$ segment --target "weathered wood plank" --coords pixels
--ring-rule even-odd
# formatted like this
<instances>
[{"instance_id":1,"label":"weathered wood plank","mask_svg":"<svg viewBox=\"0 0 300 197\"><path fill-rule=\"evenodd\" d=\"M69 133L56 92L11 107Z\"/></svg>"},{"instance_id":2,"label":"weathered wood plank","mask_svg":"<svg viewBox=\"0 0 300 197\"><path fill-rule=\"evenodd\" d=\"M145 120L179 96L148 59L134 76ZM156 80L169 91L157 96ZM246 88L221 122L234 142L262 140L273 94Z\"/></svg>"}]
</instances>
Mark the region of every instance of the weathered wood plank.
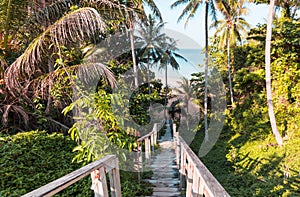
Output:
<instances>
[{"instance_id":1,"label":"weathered wood plank","mask_svg":"<svg viewBox=\"0 0 300 197\"><path fill-rule=\"evenodd\" d=\"M116 168L114 160L117 159L115 155L109 155L101 159L91 163L83 167L64 176L39 188L22 196L22 197L43 196L51 196L57 193L62 190L78 181L86 176L91 174L94 170L105 167L107 171L112 170L110 169Z\"/></svg>"},{"instance_id":2,"label":"weathered wood plank","mask_svg":"<svg viewBox=\"0 0 300 197\"><path fill-rule=\"evenodd\" d=\"M112 169L109 173L110 184L111 194L112 197L121 197L121 185L120 181L119 166L118 168L119 164L119 163L117 159L116 158L115 163L116 168Z\"/></svg>"},{"instance_id":3,"label":"weathered wood plank","mask_svg":"<svg viewBox=\"0 0 300 197\"><path fill-rule=\"evenodd\" d=\"M108 193L107 183L106 178L106 174L105 169L106 168L102 167L99 169L100 173L100 191L93 191L96 193L100 196L103 197L107 197L109 196Z\"/></svg>"},{"instance_id":4,"label":"weathered wood plank","mask_svg":"<svg viewBox=\"0 0 300 197\"><path fill-rule=\"evenodd\" d=\"M180 135L179 138L182 148L181 155L187 154L190 157L189 162L193 162L195 167L194 173L197 173L199 176L203 181L204 189L204 193L206 190L206 196L226 197L230 196L222 186L201 161L198 157L190 148L186 143ZM181 172L185 167L182 163L181 165Z\"/></svg>"}]
</instances>

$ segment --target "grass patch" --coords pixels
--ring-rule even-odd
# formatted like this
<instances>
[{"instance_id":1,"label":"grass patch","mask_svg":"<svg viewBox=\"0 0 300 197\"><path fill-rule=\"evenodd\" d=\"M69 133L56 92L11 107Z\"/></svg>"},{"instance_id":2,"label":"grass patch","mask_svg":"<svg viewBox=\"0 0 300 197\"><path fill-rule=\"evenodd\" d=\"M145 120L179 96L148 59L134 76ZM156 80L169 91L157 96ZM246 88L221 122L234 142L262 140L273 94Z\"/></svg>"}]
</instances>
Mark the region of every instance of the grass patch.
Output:
<instances>
[{"instance_id":1,"label":"grass patch","mask_svg":"<svg viewBox=\"0 0 300 197\"><path fill-rule=\"evenodd\" d=\"M250 136L235 134L230 135L228 132L223 132L218 141L210 152L205 156L200 158L203 162L228 192L232 196L300 196L300 156L299 152L300 148L300 140L299 136L295 136L286 141L283 147L277 147L272 134L268 135L263 139L254 139ZM204 137L203 132L198 132L191 145L192 150L197 153Z\"/></svg>"}]
</instances>

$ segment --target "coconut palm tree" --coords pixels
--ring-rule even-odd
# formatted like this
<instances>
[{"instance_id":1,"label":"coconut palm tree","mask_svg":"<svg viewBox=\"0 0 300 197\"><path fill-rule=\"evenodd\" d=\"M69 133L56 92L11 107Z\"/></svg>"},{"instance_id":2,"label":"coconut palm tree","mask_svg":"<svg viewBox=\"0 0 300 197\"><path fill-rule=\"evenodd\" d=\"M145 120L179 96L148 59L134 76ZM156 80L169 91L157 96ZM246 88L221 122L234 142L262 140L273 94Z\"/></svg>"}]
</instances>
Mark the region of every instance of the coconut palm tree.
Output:
<instances>
[{"instance_id":1,"label":"coconut palm tree","mask_svg":"<svg viewBox=\"0 0 300 197\"><path fill-rule=\"evenodd\" d=\"M187 128L189 131L189 103L193 97L194 93L193 87L192 85L192 81L184 77L182 77L182 80L176 82L179 84L179 88L175 88L175 89L179 94L183 95L184 99L183 100L186 107L186 114L187 118L186 122L187 124Z\"/></svg>"},{"instance_id":2,"label":"coconut palm tree","mask_svg":"<svg viewBox=\"0 0 300 197\"><path fill-rule=\"evenodd\" d=\"M137 41L140 45L139 54L139 61L147 64L148 86L149 94L151 94L150 81L149 74L150 64L159 65L159 69L165 69L166 90L166 94L168 89L167 78L167 66L170 65L174 69L179 69L179 64L176 58L180 58L186 61L186 59L176 52L177 49L175 40L166 35L163 31L164 23L162 22L157 22L149 15L147 23L143 23L141 24L138 32ZM165 107L167 103L167 95L166 96Z\"/></svg>"},{"instance_id":3,"label":"coconut palm tree","mask_svg":"<svg viewBox=\"0 0 300 197\"><path fill-rule=\"evenodd\" d=\"M243 0L237 1L231 0L226 1L221 1L216 4L218 10L220 10L224 18L225 19L215 21L210 27L217 27L216 31L214 35L215 39L219 35L218 45L218 49L223 49L227 48L227 63L229 83L231 104L234 106L233 91L231 76L230 55L230 48L236 45L237 41L241 42L243 37L247 36L247 30L250 26L243 17L247 14L248 10L244 5L245 1Z\"/></svg>"},{"instance_id":4,"label":"coconut palm tree","mask_svg":"<svg viewBox=\"0 0 300 197\"><path fill-rule=\"evenodd\" d=\"M32 14L27 22L27 27L30 31L31 35L38 35L31 42L21 56L16 59L6 70L4 74L4 82L6 93L12 99L8 99L2 110L4 119L9 114L9 110L13 110L18 114L28 119L23 109L17 107L18 102L21 103L27 102L30 106L34 107L33 99L40 95L44 101L49 99L51 90L53 86L55 79L61 79L63 75L71 79L70 74L77 70L81 69L89 78L99 77L99 74L106 77L111 85L115 82L112 72L103 64L91 61L86 62L86 66L70 64L65 64L62 57L63 49L66 48L70 50L74 48L80 49L92 43L105 39L106 29L106 21L111 18L121 20L128 15L130 9L115 1L95 0L97 1L79 0L72 1L67 0L63 1L56 1L52 4L45 7ZM46 110L51 108L52 103L48 100Z\"/></svg>"},{"instance_id":5,"label":"coconut palm tree","mask_svg":"<svg viewBox=\"0 0 300 197\"><path fill-rule=\"evenodd\" d=\"M208 16L210 11L214 22L216 19L216 14L215 10L214 1L212 0L178 0L170 6L172 8L185 4L187 4L178 19L178 21L180 21L187 15L188 15L186 20L185 25L187 25L190 19L194 17L196 12L197 12L202 3L205 3L205 78L204 109L204 114L205 136L205 141L209 141L208 128L208 116L207 118L208 106Z\"/></svg>"},{"instance_id":6,"label":"coconut palm tree","mask_svg":"<svg viewBox=\"0 0 300 197\"><path fill-rule=\"evenodd\" d=\"M150 9L154 15L154 16L158 18L159 18L161 22L162 20L161 14L154 1L152 0L140 0L136 1L130 0L125 0L123 3L127 6L133 8L138 12L131 12L131 13L128 18L129 27L130 39L132 57L134 73L135 79L134 80L136 89L138 86L138 76L136 58L134 42L134 25L135 21L144 21L147 17L146 13L145 12L144 5L147 5Z\"/></svg>"},{"instance_id":7,"label":"coconut palm tree","mask_svg":"<svg viewBox=\"0 0 300 197\"><path fill-rule=\"evenodd\" d=\"M271 58L271 48L272 28L272 23L273 19L274 11L275 0L270 0L270 4L268 18L267 28L266 37L265 56L265 62L266 82L266 88L267 94L268 108L270 120L271 125L273 133L279 146L282 146L283 144L282 138L277 128L275 115L274 112L272 98L271 79L271 70L270 66Z\"/></svg>"}]
</instances>

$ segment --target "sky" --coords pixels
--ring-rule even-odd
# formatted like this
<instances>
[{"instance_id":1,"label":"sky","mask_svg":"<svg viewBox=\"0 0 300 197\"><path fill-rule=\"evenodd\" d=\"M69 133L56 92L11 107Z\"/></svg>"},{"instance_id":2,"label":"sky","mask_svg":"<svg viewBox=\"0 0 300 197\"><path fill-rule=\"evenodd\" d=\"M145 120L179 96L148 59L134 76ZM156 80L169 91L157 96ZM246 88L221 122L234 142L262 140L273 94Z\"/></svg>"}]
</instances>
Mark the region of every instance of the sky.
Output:
<instances>
[{"instance_id":1,"label":"sky","mask_svg":"<svg viewBox=\"0 0 300 197\"><path fill-rule=\"evenodd\" d=\"M178 48L197 48L205 46L204 23L205 6L204 3L202 8L200 7L194 18L191 19L185 29L185 18L180 22L178 24L177 20L185 6L184 5L173 9L169 6L177 0L154 0L158 8L160 9L164 22L166 21L165 28L168 32L172 31L169 35L174 37L178 42ZM245 18L249 24L255 27L259 23L263 24L267 22L268 9L268 5L260 4L261 5L250 4L245 5L249 10L249 14ZM213 30L209 31L209 36L213 36Z\"/></svg>"},{"instance_id":2,"label":"sky","mask_svg":"<svg viewBox=\"0 0 300 197\"><path fill-rule=\"evenodd\" d=\"M168 66L168 85L172 87L178 87L177 81L181 81L182 76L191 79L191 74L196 72L203 71L203 67L198 66L200 62L203 63L200 56L201 50L205 45L205 33L204 28L205 10L205 3L202 8L200 7L194 18L191 19L185 28L185 19L178 23L177 20L185 6L182 6L177 8L171 9L169 6L177 0L154 0L157 6L161 12L163 19L165 23L165 31L169 36L174 38L177 42L177 48L182 49L178 52L188 59L189 63L180 62L181 68L177 71ZM266 23L267 19L268 11L268 5L260 4L261 5L250 4L245 5L249 10L249 14L245 18L250 25L254 28L258 23L262 24ZM156 77L162 80L163 84L165 84L165 77L164 70L158 70L154 68L154 72L156 73ZM214 32L214 29L210 29L209 36L213 36ZM198 50L193 52L184 49L196 49Z\"/></svg>"}]
</instances>

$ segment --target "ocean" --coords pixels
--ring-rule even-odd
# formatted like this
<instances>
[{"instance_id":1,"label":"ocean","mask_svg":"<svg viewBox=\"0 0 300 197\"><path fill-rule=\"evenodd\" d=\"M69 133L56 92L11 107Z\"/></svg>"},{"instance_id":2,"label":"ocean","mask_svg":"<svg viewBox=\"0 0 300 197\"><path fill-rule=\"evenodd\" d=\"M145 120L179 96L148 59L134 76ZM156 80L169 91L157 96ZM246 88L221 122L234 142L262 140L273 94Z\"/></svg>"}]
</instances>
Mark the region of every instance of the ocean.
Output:
<instances>
[{"instance_id":1,"label":"ocean","mask_svg":"<svg viewBox=\"0 0 300 197\"><path fill-rule=\"evenodd\" d=\"M189 61L187 62L181 59L177 59L181 67L177 70L173 69L169 64L168 67L168 86L173 87L171 88L178 87L178 85L177 81L181 81L181 78L184 77L190 79L191 79L191 74L194 73L203 72L204 70L204 54L202 53L202 49L180 49L176 52ZM158 70L157 68L153 67L151 70L155 72L156 78L161 79L162 82L165 86L165 71L164 69Z\"/></svg>"}]
</instances>

